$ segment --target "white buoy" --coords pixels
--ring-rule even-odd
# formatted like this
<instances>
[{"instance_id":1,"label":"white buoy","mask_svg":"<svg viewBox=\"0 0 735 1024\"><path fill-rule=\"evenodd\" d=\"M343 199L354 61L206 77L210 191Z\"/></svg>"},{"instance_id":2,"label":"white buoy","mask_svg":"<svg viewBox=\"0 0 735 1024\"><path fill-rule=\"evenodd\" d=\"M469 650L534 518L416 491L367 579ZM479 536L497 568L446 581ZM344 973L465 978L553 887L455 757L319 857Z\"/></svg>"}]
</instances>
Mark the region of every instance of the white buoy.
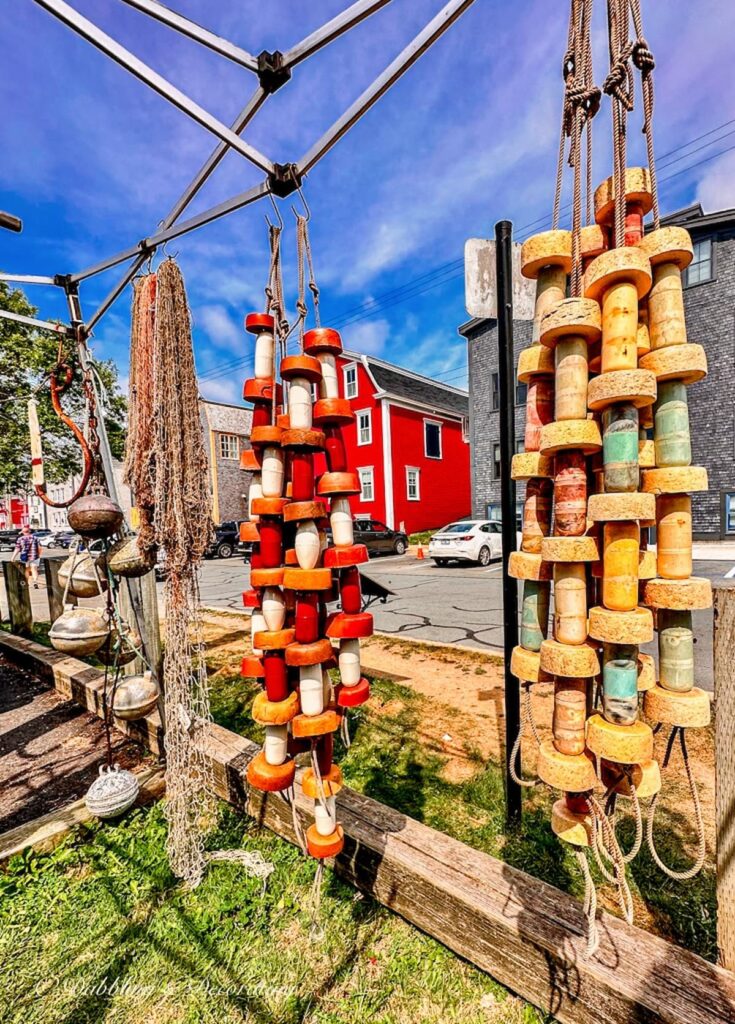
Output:
<instances>
[{"instance_id":1,"label":"white buoy","mask_svg":"<svg viewBox=\"0 0 735 1024\"><path fill-rule=\"evenodd\" d=\"M277 447L265 447L263 455L261 481L263 497L282 497L284 478L284 459L282 450Z\"/></svg>"},{"instance_id":2,"label":"white buoy","mask_svg":"<svg viewBox=\"0 0 735 1024\"><path fill-rule=\"evenodd\" d=\"M331 501L330 520L333 539L335 546L348 546L354 543L353 521L349 499L345 497L336 497Z\"/></svg>"},{"instance_id":3,"label":"white buoy","mask_svg":"<svg viewBox=\"0 0 735 1024\"><path fill-rule=\"evenodd\" d=\"M324 399L339 398L339 389L336 360L334 353L320 352L317 357L321 365L322 375L319 385L319 390L320 398Z\"/></svg>"},{"instance_id":4,"label":"white buoy","mask_svg":"<svg viewBox=\"0 0 735 1024\"><path fill-rule=\"evenodd\" d=\"M289 421L291 429L312 428L312 392L311 385L305 377L294 376L290 381L288 391L288 403Z\"/></svg>"},{"instance_id":5,"label":"white buoy","mask_svg":"<svg viewBox=\"0 0 735 1024\"><path fill-rule=\"evenodd\" d=\"M266 626L269 631L276 631L282 629L284 625L286 616L286 611L284 594L278 586L269 586L264 589L262 600L262 611Z\"/></svg>"},{"instance_id":6,"label":"white buoy","mask_svg":"<svg viewBox=\"0 0 735 1024\"><path fill-rule=\"evenodd\" d=\"M343 638L340 642L338 661L341 681L344 686L353 686L359 683L361 676L360 653L360 644L359 639Z\"/></svg>"},{"instance_id":7,"label":"white buoy","mask_svg":"<svg viewBox=\"0 0 735 1024\"><path fill-rule=\"evenodd\" d=\"M320 535L315 523L312 519L299 522L296 532L294 546L299 566L303 569L314 569L318 564L321 551Z\"/></svg>"},{"instance_id":8,"label":"white buoy","mask_svg":"<svg viewBox=\"0 0 735 1024\"><path fill-rule=\"evenodd\" d=\"M253 473L249 486L248 493L248 519L252 522L258 522L260 517L252 513L252 504L254 499L263 496L261 473Z\"/></svg>"},{"instance_id":9,"label":"white buoy","mask_svg":"<svg viewBox=\"0 0 735 1024\"><path fill-rule=\"evenodd\" d=\"M333 796L326 796L324 802L318 799L315 802L314 812L316 831L323 836L328 836L333 834L336 829L336 798Z\"/></svg>"},{"instance_id":10,"label":"white buoy","mask_svg":"<svg viewBox=\"0 0 735 1024\"><path fill-rule=\"evenodd\" d=\"M321 714L324 709L324 694L321 665L301 666L299 670L299 689L301 710L304 715L313 716Z\"/></svg>"},{"instance_id":11,"label":"white buoy","mask_svg":"<svg viewBox=\"0 0 735 1024\"><path fill-rule=\"evenodd\" d=\"M264 753L266 762L272 765L281 765L286 759L287 755L288 725L265 725Z\"/></svg>"},{"instance_id":12,"label":"white buoy","mask_svg":"<svg viewBox=\"0 0 735 1024\"><path fill-rule=\"evenodd\" d=\"M256 334L254 360L254 375L256 379L267 380L273 379L274 373L274 356L275 350L274 335L266 331L262 331Z\"/></svg>"},{"instance_id":13,"label":"white buoy","mask_svg":"<svg viewBox=\"0 0 735 1024\"><path fill-rule=\"evenodd\" d=\"M267 630L267 626L261 608L253 608L251 616L251 642L253 655L260 656L263 654L262 650L256 647L254 639L257 632L262 632Z\"/></svg>"}]
</instances>

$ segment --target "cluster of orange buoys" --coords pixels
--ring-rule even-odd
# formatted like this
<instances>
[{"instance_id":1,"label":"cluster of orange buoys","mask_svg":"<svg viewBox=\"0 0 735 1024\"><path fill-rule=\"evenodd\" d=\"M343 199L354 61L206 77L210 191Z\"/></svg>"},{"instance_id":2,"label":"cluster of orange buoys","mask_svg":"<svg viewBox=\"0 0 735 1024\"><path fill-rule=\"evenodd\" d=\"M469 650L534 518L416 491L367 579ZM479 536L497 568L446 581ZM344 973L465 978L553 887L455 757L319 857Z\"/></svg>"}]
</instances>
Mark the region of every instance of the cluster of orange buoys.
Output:
<instances>
[{"instance_id":1,"label":"cluster of orange buoys","mask_svg":"<svg viewBox=\"0 0 735 1024\"><path fill-rule=\"evenodd\" d=\"M250 314L246 319L246 330L255 335L254 377L245 382L244 396L253 406L251 449L242 454L241 467L252 473L248 499L249 520L241 529L241 539L252 542L250 589L244 595L244 604L252 610L252 654L243 660L242 675L263 681L263 689L253 703L252 717L265 728L264 747L247 768L248 783L259 790L283 793L295 785L297 754L310 754L309 765L299 778L304 795L314 801L314 821L305 832L308 853L320 860L340 853L345 839L337 819L335 799L342 786L342 773L333 760L333 742L347 709L361 705L369 698L369 684L360 671L360 639L373 634L372 616L363 611L358 564L368 561L366 546L354 543L350 496L360 493L358 477L347 465L342 429L355 418L348 401L340 397L336 360L343 347L337 331L321 327L304 333L302 353L280 360L281 383L277 383L274 320L269 314ZM315 455L325 453L327 471L315 477ZM328 604L340 600L341 611L328 613ZM333 685L329 670L339 668L339 681Z\"/></svg>"},{"instance_id":2,"label":"cluster of orange buoys","mask_svg":"<svg viewBox=\"0 0 735 1024\"><path fill-rule=\"evenodd\" d=\"M524 451L513 457L513 478L527 481L520 550L511 555L509 572L523 582L520 644L512 653L512 669L523 685L554 680L553 738L540 743L537 773L541 780L565 795L554 806L552 827L558 836L579 847L590 846L594 832L590 811L595 789L625 797L654 798L661 786L661 771L654 757L653 724L680 730L709 723L710 703L707 694L694 686L692 610L711 604L711 584L692 576L691 491L707 490L706 470L692 466L686 387L707 374L704 348L687 340L680 273L693 258L689 233L677 226L643 232L643 216L652 208L648 170L633 167L625 173L626 245L610 249L614 216L613 180L608 178L595 192L595 224L581 229L579 240L583 274L580 297L567 297L567 279L572 263L572 233L555 229L528 239L522 249L522 273L538 282L533 343L520 354L517 376L529 386ZM654 625L658 631L658 679L653 659L638 648L654 639ZM656 551L648 547L649 527L657 527ZM554 596L553 629L549 636L551 582Z\"/></svg>"}]
</instances>

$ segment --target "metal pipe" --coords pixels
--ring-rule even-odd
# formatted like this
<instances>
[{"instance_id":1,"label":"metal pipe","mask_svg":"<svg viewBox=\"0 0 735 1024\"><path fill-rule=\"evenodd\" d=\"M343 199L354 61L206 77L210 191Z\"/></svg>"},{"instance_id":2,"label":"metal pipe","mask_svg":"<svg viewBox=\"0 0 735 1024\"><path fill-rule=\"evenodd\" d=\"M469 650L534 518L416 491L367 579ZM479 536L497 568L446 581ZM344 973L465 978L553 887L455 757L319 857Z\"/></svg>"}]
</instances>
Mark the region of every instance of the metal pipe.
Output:
<instances>
[{"instance_id":1,"label":"metal pipe","mask_svg":"<svg viewBox=\"0 0 735 1024\"><path fill-rule=\"evenodd\" d=\"M13 282L29 284L57 285L56 279L52 277L29 275L13 274L0 272L0 280L8 282Z\"/></svg>"},{"instance_id":2,"label":"metal pipe","mask_svg":"<svg viewBox=\"0 0 735 1024\"><path fill-rule=\"evenodd\" d=\"M195 197L219 164L229 149L228 143L221 142L212 152L170 211L162 223L162 228L169 228L178 218ZM70 276L71 282L78 282L124 262L141 252L141 247L147 240L143 241L96 264ZM266 94L262 88L258 86L232 125L232 131L240 133L254 117L266 98Z\"/></svg>"},{"instance_id":3,"label":"metal pipe","mask_svg":"<svg viewBox=\"0 0 735 1024\"><path fill-rule=\"evenodd\" d=\"M246 143L224 124L148 66L92 22L87 19L63 0L34 0L37 4L47 10L68 26L201 125L266 173L273 172L273 163L255 148Z\"/></svg>"},{"instance_id":4,"label":"metal pipe","mask_svg":"<svg viewBox=\"0 0 735 1024\"><path fill-rule=\"evenodd\" d=\"M518 643L518 582L507 573L510 554L516 550L516 488L511 476L511 462L515 447L514 397L515 389L513 341L512 232L512 224L508 221L499 221L495 227L496 252L497 327L498 369L500 396L501 517L502 521L504 638L505 664L505 718L506 758L510 757L521 724L520 687L510 670L511 652ZM511 778L509 761L505 761L506 819L509 824L519 822L521 815L521 787ZM515 766L516 775L520 777L520 749Z\"/></svg>"},{"instance_id":5,"label":"metal pipe","mask_svg":"<svg viewBox=\"0 0 735 1024\"><path fill-rule=\"evenodd\" d=\"M288 50L283 57L284 66L293 67L319 50L392 1L390 0L359 0Z\"/></svg>"},{"instance_id":6,"label":"metal pipe","mask_svg":"<svg viewBox=\"0 0 735 1024\"><path fill-rule=\"evenodd\" d=\"M16 233L21 233L23 226L23 222L20 218L5 211L0 211L0 228L12 231Z\"/></svg>"},{"instance_id":7,"label":"metal pipe","mask_svg":"<svg viewBox=\"0 0 735 1024\"><path fill-rule=\"evenodd\" d=\"M151 252L165 242L196 229L249 204L261 198L269 193L269 182L265 181L248 190L179 224L175 224L142 241L137 250L133 250L133 255L137 254L137 258L126 271L122 278L102 302L85 326L88 333L116 300Z\"/></svg>"},{"instance_id":8,"label":"metal pipe","mask_svg":"<svg viewBox=\"0 0 735 1024\"><path fill-rule=\"evenodd\" d=\"M475 0L451 0L435 17L404 49L398 56L306 153L297 164L299 174L307 174L313 167L382 96L471 5Z\"/></svg>"},{"instance_id":9,"label":"metal pipe","mask_svg":"<svg viewBox=\"0 0 735 1024\"><path fill-rule=\"evenodd\" d=\"M6 310L0 309L0 318L18 322L28 326L32 326L41 329L48 330L56 334L62 334L66 336L73 336L74 332L68 325L50 322L19 314Z\"/></svg>"},{"instance_id":10,"label":"metal pipe","mask_svg":"<svg viewBox=\"0 0 735 1024\"><path fill-rule=\"evenodd\" d=\"M258 71L258 62L256 57L235 44L215 34L167 7L156 0L121 0L125 3L144 13L238 64L254 72Z\"/></svg>"}]
</instances>

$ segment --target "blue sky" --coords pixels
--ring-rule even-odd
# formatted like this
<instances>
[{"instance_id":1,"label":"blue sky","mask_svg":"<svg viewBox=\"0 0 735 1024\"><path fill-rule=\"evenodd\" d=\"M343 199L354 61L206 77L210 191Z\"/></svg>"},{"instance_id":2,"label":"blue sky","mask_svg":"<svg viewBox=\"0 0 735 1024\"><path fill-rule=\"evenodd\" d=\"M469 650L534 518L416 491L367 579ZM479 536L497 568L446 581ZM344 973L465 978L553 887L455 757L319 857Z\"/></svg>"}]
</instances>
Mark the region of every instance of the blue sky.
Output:
<instances>
[{"instance_id":1,"label":"blue sky","mask_svg":"<svg viewBox=\"0 0 735 1024\"><path fill-rule=\"evenodd\" d=\"M309 175L304 187L313 213L311 228L324 323L341 326L344 343L463 387L467 356L455 328L465 320L461 256L466 237L491 234L496 219L511 218L520 237L549 225L561 94L560 65L566 37L567 3L560 0L476 0L475 4ZM0 268L45 275L81 269L153 232L217 140L29 0L6 0L3 23L1 206L24 217L24 234L0 233ZM735 204L735 128L735 78L732 74L735 4L704 0L693 4L643 2L647 38L656 57L656 137L664 212L699 199L707 211ZM220 401L238 400L248 367L251 346L241 324L247 311L260 308L267 265L266 200L172 243L185 275L194 318L196 355L204 395ZM442 5L442 0L394 0L385 9L296 69L292 81L270 100L244 136L273 160L295 161ZM253 75L115 0L72 0L78 9L229 125L256 84ZM251 51L287 48L348 5L348 0L218 0L170 0L175 9ZM237 154L230 154L189 210L195 213L255 184L260 173ZM130 297L128 290L97 327L93 343L97 356L114 358L126 377ZM595 122L595 182L610 173L608 101ZM289 199L281 208L289 229L284 244L287 295L294 309L295 243ZM83 284L82 302L90 313L119 276L119 268ZM28 293L46 317L65 316L56 289L30 288ZM605 75L604 4L599 3L595 23L596 81ZM631 121L630 164L643 160L638 110Z\"/></svg>"}]
</instances>

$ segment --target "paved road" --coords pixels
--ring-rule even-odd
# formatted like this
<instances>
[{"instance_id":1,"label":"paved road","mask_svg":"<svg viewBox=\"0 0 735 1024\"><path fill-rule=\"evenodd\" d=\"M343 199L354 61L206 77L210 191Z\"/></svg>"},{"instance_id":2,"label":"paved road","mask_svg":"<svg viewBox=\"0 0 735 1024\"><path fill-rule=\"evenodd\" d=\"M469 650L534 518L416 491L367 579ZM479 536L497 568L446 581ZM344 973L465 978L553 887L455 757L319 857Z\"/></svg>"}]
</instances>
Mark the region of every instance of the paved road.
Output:
<instances>
[{"instance_id":1,"label":"paved road","mask_svg":"<svg viewBox=\"0 0 735 1024\"><path fill-rule=\"evenodd\" d=\"M372 606L377 630L399 636L452 643L472 648L502 653L503 637L502 587L500 563L495 563L486 569L455 564L440 568L429 560L419 561L413 555L374 558L363 570L395 593L385 603ZM238 609L242 607L241 594L248 585L249 571L239 558L226 561L207 561L202 572L202 600L204 604ZM697 683L710 691L712 687L712 611L694 612L693 619L696 641L695 659ZM732 567L728 561L696 561L693 574L717 580L722 578ZM643 648L656 657L656 642Z\"/></svg>"},{"instance_id":2,"label":"paved road","mask_svg":"<svg viewBox=\"0 0 735 1024\"><path fill-rule=\"evenodd\" d=\"M419 561L412 555L375 558L364 568L367 573L395 593L385 603L372 606L377 630L409 638L439 641L482 650L502 652L503 632L501 566L496 562L486 569L455 564L440 568L429 560ZM242 592L249 586L249 568L238 556L228 560L212 560L204 563L201 581L202 604L235 609L242 609ZM693 613L696 639L696 671L698 683L708 689L712 687L712 612L708 610ZM732 567L728 561L696 561L694 573L714 580L722 578ZM655 656L655 643L646 648Z\"/></svg>"}]
</instances>

